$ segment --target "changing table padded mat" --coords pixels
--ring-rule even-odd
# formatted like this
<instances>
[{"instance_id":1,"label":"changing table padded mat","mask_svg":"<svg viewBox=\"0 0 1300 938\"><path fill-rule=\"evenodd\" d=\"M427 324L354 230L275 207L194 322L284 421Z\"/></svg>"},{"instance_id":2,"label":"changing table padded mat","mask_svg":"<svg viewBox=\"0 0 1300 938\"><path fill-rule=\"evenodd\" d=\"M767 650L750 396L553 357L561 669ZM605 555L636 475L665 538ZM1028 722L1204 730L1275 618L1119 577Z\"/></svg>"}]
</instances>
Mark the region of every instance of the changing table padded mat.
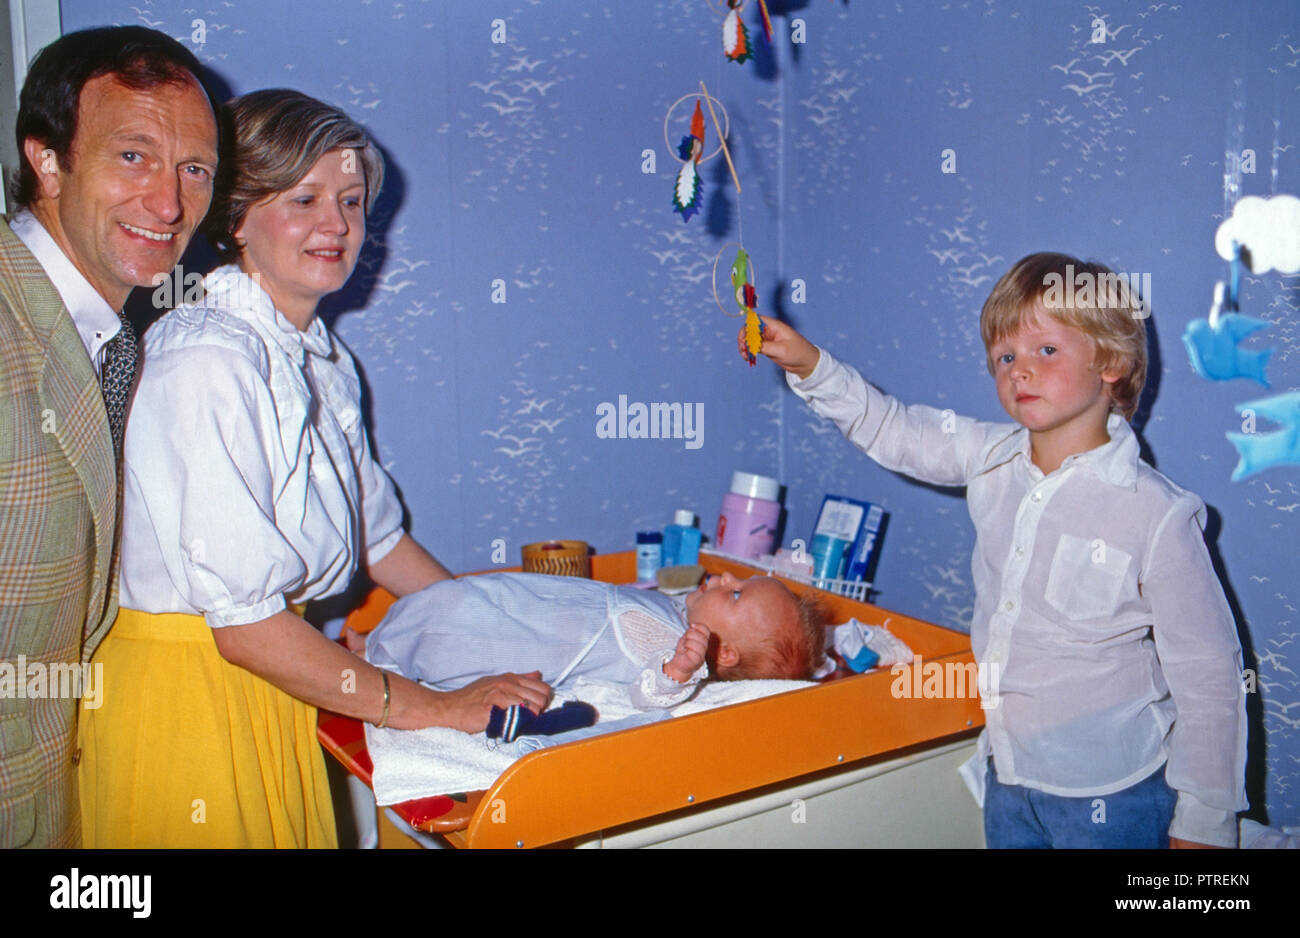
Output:
<instances>
[{"instance_id":1,"label":"changing table padded mat","mask_svg":"<svg viewBox=\"0 0 1300 938\"><path fill-rule=\"evenodd\" d=\"M484 794L480 792L447 794L411 800L395 808L401 817L415 829L427 832L442 833L465 829ZM350 772L372 788L373 764L365 746L364 727L360 721L327 711L319 711L318 737L326 751L332 755Z\"/></svg>"},{"instance_id":2,"label":"changing table padded mat","mask_svg":"<svg viewBox=\"0 0 1300 938\"><path fill-rule=\"evenodd\" d=\"M465 829L465 845L477 847L541 846L819 771L878 758L905 748L970 732L984 724L978 697L898 698L890 693L895 677L883 670L796 691L534 752L513 764L474 807L446 795L397 805L396 813L421 830ZM964 667L973 661L966 635L840 597L819 593L837 623L852 617L871 624L885 624L927 662ZM359 722L322 711L319 732L324 747L369 784L370 764ZM592 577L610 582L632 582L635 574L634 552L593 556ZM720 557L701 557L708 572L751 576L753 569ZM372 595L363 608L372 625L382 617L385 601ZM796 593L811 588L786 581Z\"/></svg>"}]
</instances>

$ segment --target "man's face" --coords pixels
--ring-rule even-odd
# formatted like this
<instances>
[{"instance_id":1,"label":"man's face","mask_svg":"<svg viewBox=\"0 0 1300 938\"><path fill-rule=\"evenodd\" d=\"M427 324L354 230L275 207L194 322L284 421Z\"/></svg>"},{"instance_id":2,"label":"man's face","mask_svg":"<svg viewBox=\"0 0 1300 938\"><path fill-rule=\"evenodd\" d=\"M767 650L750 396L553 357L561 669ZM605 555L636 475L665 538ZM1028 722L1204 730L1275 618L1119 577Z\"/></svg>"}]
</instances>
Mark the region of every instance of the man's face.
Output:
<instances>
[{"instance_id":1,"label":"man's face","mask_svg":"<svg viewBox=\"0 0 1300 938\"><path fill-rule=\"evenodd\" d=\"M62 168L34 139L25 142L26 155L37 170L41 195L32 209L77 268L113 308L120 310L133 286L149 286L175 266L209 206L217 160L217 130L210 104L196 83L166 84L139 91L130 89L109 74L86 82L79 99L77 132L70 149L69 169Z\"/></svg>"}]
</instances>

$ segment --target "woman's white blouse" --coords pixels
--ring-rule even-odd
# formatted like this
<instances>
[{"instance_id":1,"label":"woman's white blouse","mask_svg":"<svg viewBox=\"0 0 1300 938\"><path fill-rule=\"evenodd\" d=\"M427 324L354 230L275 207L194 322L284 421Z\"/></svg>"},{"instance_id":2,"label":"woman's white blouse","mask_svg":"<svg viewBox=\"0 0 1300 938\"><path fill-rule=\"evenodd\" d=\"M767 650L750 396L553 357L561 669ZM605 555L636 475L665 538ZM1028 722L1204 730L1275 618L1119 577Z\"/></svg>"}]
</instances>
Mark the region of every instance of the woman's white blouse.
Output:
<instances>
[{"instance_id":1,"label":"woman's white blouse","mask_svg":"<svg viewBox=\"0 0 1300 938\"><path fill-rule=\"evenodd\" d=\"M287 606L343 591L362 559L373 565L402 538L402 510L389 477L373 459L360 408L360 384L352 358L318 319L302 332L275 309L269 296L237 267L227 265L207 276L205 306L177 308L157 322L145 336L141 377L129 417L125 445L120 600L122 607L149 612L202 614L212 628L262 621Z\"/></svg>"}]
</instances>

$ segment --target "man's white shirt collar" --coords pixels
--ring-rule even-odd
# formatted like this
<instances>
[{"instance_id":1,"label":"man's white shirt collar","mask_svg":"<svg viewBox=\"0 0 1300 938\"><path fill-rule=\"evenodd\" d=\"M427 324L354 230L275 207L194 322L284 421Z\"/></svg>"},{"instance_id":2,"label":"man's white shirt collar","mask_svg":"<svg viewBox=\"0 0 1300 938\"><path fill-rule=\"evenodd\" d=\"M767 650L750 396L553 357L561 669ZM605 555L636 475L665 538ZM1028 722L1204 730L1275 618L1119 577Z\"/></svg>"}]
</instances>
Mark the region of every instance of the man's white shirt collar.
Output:
<instances>
[{"instance_id":1,"label":"man's white shirt collar","mask_svg":"<svg viewBox=\"0 0 1300 938\"><path fill-rule=\"evenodd\" d=\"M10 221L10 228L34 256L55 288L72 319L97 375L100 374L103 348L121 329L121 317L84 277L37 218L28 211L20 211Z\"/></svg>"}]
</instances>

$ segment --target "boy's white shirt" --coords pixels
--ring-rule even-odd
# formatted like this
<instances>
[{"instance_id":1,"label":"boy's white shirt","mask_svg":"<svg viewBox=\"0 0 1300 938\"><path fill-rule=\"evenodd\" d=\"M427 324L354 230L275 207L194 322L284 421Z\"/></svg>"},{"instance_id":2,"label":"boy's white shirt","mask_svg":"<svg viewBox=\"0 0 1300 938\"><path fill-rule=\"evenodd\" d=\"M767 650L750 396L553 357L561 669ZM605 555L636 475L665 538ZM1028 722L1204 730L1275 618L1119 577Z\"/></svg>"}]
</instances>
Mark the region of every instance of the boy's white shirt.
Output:
<instances>
[{"instance_id":1,"label":"boy's white shirt","mask_svg":"<svg viewBox=\"0 0 1300 938\"><path fill-rule=\"evenodd\" d=\"M975 660L996 677L996 705L987 709L974 774L981 783L983 759L993 756L999 780L1069 797L1101 797L1130 787L1167 762L1166 780L1179 794L1170 836L1221 846L1236 846L1236 812L1245 809L1244 782L1246 731L1240 647L1232 617L1203 541L1204 503L1140 461L1138 441L1122 417L1108 418L1109 443L1067 459L1047 477L1030 461L1029 432L1018 424L982 422L920 405L906 407L866 383L857 371L822 351L817 367L806 380L787 374L790 388L881 466L933 484L967 487L967 502L977 535L971 566L976 595L971 635Z\"/></svg>"}]
</instances>

